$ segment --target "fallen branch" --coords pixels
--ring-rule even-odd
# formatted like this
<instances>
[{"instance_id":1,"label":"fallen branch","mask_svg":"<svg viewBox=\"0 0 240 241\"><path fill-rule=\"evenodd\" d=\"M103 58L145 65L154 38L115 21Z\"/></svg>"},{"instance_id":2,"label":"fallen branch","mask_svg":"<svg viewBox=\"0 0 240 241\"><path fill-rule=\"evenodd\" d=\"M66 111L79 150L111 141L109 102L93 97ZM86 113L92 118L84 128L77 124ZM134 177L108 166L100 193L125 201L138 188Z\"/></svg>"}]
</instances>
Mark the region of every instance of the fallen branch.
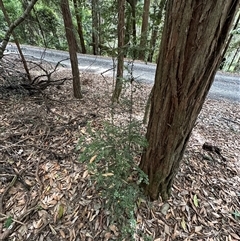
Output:
<instances>
[{"instance_id":1,"label":"fallen branch","mask_svg":"<svg viewBox=\"0 0 240 241\"><path fill-rule=\"evenodd\" d=\"M0 216L2 216L4 217L0 219L0 221L3 221L9 218L10 217L2 213L0 213ZM13 221L22 225L26 225L24 223L17 220L13 218L12 217L12 221Z\"/></svg>"},{"instance_id":2,"label":"fallen branch","mask_svg":"<svg viewBox=\"0 0 240 241\"><path fill-rule=\"evenodd\" d=\"M240 123L236 121L223 117L221 118L225 120L226 120L235 124L240 125Z\"/></svg>"}]
</instances>

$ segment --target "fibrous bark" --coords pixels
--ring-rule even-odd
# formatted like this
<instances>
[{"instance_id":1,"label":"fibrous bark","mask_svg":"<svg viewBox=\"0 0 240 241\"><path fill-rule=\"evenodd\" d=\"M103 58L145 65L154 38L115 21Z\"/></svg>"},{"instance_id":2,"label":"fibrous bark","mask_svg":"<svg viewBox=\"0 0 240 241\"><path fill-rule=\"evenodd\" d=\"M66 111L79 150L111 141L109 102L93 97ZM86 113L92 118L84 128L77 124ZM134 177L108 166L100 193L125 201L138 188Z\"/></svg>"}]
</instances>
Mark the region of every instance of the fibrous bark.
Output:
<instances>
[{"instance_id":1,"label":"fibrous bark","mask_svg":"<svg viewBox=\"0 0 240 241\"><path fill-rule=\"evenodd\" d=\"M235 16L239 8L239 0L207 0L203 1L187 0L181 0L177 1L168 1L167 4L166 16L157 67L150 114L149 122L146 136L149 144L142 156L140 167L149 176L149 184L144 186L146 194L153 200L157 199L160 195L163 200L167 200L171 193L171 189L174 178L177 172L190 136L198 115L203 105L204 101L213 82L215 74L221 61L221 57Z\"/></svg>"}]
</instances>

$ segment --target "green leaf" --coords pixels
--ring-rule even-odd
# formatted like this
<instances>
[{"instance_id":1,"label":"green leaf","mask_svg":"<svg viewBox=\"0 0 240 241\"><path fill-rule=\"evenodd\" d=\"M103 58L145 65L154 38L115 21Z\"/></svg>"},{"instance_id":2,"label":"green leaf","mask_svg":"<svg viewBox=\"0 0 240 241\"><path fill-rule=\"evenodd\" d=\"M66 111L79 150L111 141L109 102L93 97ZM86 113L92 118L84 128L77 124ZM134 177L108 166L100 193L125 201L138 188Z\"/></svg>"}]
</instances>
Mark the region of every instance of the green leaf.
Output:
<instances>
[{"instance_id":1,"label":"green leaf","mask_svg":"<svg viewBox=\"0 0 240 241\"><path fill-rule=\"evenodd\" d=\"M65 208L64 207L62 204L59 206L58 213L58 218L61 219L63 217Z\"/></svg>"},{"instance_id":2,"label":"green leaf","mask_svg":"<svg viewBox=\"0 0 240 241\"><path fill-rule=\"evenodd\" d=\"M11 226L13 222L12 217L8 217L5 222L4 224L5 228L9 228Z\"/></svg>"},{"instance_id":3,"label":"green leaf","mask_svg":"<svg viewBox=\"0 0 240 241\"><path fill-rule=\"evenodd\" d=\"M198 201L197 195L195 193L193 200L195 207L198 207L199 206Z\"/></svg>"},{"instance_id":4,"label":"green leaf","mask_svg":"<svg viewBox=\"0 0 240 241\"><path fill-rule=\"evenodd\" d=\"M186 223L184 218L182 218L181 223L181 227L182 227L185 232L186 230Z\"/></svg>"}]
</instances>

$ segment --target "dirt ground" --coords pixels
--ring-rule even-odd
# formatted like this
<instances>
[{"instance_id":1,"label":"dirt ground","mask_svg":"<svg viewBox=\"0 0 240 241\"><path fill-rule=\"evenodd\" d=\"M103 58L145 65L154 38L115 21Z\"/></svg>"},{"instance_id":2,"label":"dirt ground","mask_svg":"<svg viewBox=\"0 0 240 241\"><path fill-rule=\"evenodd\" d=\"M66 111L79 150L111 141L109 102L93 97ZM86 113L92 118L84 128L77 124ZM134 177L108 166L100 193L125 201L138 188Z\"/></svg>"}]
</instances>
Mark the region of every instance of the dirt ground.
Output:
<instances>
[{"instance_id":1,"label":"dirt ground","mask_svg":"<svg viewBox=\"0 0 240 241\"><path fill-rule=\"evenodd\" d=\"M96 191L94 185L89 184L89 174L85 164L79 162L78 158L80 154L76 149L79 138L84 135L87 123L91 122L91 126L98 128L104 120L110 120L110 102L112 87L112 79L85 73L81 73L83 99L77 100L72 97L72 86L70 69L59 68L52 78L65 80L63 85L51 86L41 93L29 95L29 92L17 87L17 83L13 86L6 88L6 81L0 78L0 236L0 240L20 240L45 241L74 240L78 241L91 240L118 240L121 230L117 223L109 223L110 213L103 209L101 199ZM151 203L143 199L135 212L137 227L133 240L161 240L240 240L240 110L239 103L230 102L225 100L217 100L207 99L202 110L192 134L181 166L174 183L172 196L168 202L164 203L159 200ZM142 121L147 98L151 87L143 84L134 84L133 99L134 97L133 118ZM116 107L114 116L116 121L124 121L128 114L128 108L121 102ZM126 85L122 99L128 98L130 85ZM202 149L205 142L217 148L210 150ZM38 76L41 70L31 69L33 75ZM143 133L147 127L142 125Z\"/></svg>"}]
</instances>

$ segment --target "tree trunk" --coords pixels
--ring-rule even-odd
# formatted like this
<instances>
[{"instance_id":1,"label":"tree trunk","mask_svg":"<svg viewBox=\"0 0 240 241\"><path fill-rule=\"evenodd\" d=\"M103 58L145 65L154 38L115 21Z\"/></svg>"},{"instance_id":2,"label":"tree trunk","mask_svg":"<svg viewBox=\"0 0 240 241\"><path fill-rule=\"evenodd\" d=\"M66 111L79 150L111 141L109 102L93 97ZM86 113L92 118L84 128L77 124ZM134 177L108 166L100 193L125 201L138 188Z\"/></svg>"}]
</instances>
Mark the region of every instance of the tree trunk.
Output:
<instances>
[{"instance_id":1,"label":"tree trunk","mask_svg":"<svg viewBox=\"0 0 240 241\"><path fill-rule=\"evenodd\" d=\"M200 1L190 0L181 0L177 1L167 1L166 15L157 67L150 114L149 122L146 136L149 144L142 155L140 167L149 177L149 184L144 186L145 192L152 200L156 200L160 195L164 201L168 199L171 193L171 189L174 178L177 172L188 141L198 115L214 79L215 74L221 61L221 56L226 44L227 39L235 16L239 8L239 4L240 0L217 0Z\"/></svg>"},{"instance_id":2,"label":"tree trunk","mask_svg":"<svg viewBox=\"0 0 240 241\"><path fill-rule=\"evenodd\" d=\"M92 39L93 53L94 55L98 55L99 53L99 27L98 6L98 0L92 0Z\"/></svg>"},{"instance_id":3,"label":"tree trunk","mask_svg":"<svg viewBox=\"0 0 240 241\"><path fill-rule=\"evenodd\" d=\"M84 54L86 54L86 49L84 39L82 25L82 21L81 16L79 12L80 10L79 11L77 0L73 0L74 5L75 15L77 22L78 33L80 41L81 47L81 52Z\"/></svg>"},{"instance_id":4,"label":"tree trunk","mask_svg":"<svg viewBox=\"0 0 240 241\"><path fill-rule=\"evenodd\" d=\"M73 87L74 97L79 99L82 98L80 82L80 78L78 65L77 52L77 44L75 36L73 30L73 25L70 11L69 4L68 0L61 0L61 8L64 21L65 31L69 49L70 60L71 64L73 79Z\"/></svg>"},{"instance_id":5,"label":"tree trunk","mask_svg":"<svg viewBox=\"0 0 240 241\"><path fill-rule=\"evenodd\" d=\"M147 46L148 28L149 11L150 5L150 0L144 0L144 5L142 19L141 36L139 50L139 59L141 60L145 60L145 54Z\"/></svg>"},{"instance_id":6,"label":"tree trunk","mask_svg":"<svg viewBox=\"0 0 240 241\"><path fill-rule=\"evenodd\" d=\"M150 42L149 52L148 61L151 62L152 62L153 56L155 51L157 47L156 45L159 33L160 24L162 20L164 12L164 7L166 3L166 0L160 0L160 4L159 4L157 16L155 17L155 21L153 22L152 31Z\"/></svg>"},{"instance_id":7,"label":"tree trunk","mask_svg":"<svg viewBox=\"0 0 240 241\"><path fill-rule=\"evenodd\" d=\"M118 28L117 26L118 32L118 53L117 74L116 83L114 91L112 98L113 101L118 101L122 90L123 77L124 61L124 50L123 45L124 47L125 27L125 0L118 0Z\"/></svg>"},{"instance_id":8,"label":"tree trunk","mask_svg":"<svg viewBox=\"0 0 240 241\"><path fill-rule=\"evenodd\" d=\"M136 48L137 42L137 36L136 32L137 34L136 27L136 10L137 0L127 0L127 1L129 4L131 8L131 31L129 31L129 28L127 32L127 33L132 36L133 48L132 57L134 60L137 56ZM128 41L127 42L125 38L125 42L127 45L130 39L130 37L128 37ZM126 39L126 36L125 37Z\"/></svg>"},{"instance_id":9,"label":"tree trunk","mask_svg":"<svg viewBox=\"0 0 240 241\"><path fill-rule=\"evenodd\" d=\"M234 34L232 33L231 33L228 38L226 47L222 54L222 58L224 58L228 47L229 47L230 44ZM235 23L234 24L233 30L237 30L240 19L240 11L238 14L238 18L237 16Z\"/></svg>"}]
</instances>

